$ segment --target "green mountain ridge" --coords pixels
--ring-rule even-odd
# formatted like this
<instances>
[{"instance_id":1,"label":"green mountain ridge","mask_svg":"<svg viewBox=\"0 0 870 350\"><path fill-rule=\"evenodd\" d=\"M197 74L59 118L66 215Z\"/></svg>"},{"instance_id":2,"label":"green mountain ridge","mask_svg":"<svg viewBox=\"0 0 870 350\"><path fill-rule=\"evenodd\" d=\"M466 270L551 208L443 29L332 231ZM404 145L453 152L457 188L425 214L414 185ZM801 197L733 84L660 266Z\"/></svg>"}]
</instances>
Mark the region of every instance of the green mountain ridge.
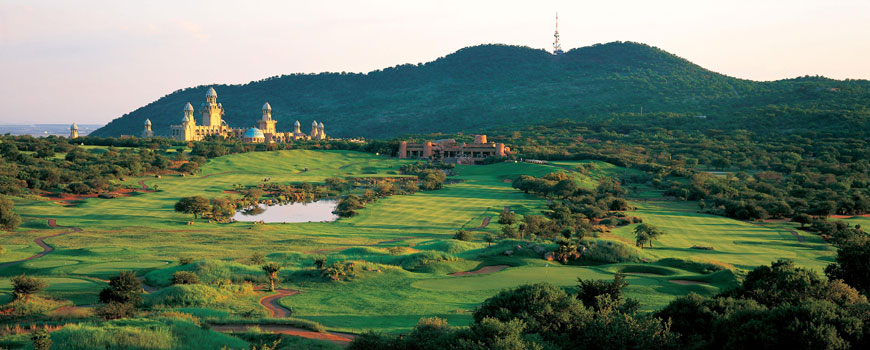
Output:
<instances>
[{"instance_id":1,"label":"green mountain ridge","mask_svg":"<svg viewBox=\"0 0 870 350\"><path fill-rule=\"evenodd\" d=\"M759 82L731 77L710 71L677 56L647 45L629 42L614 42L575 49L557 57L543 50L504 45L484 45L465 48L425 64L406 64L365 73L330 73L282 75L240 85L208 85L179 90L114 120L90 135L101 136L138 135L146 118L150 118L156 135L169 135L169 124L180 124L183 106L188 102L199 107L209 86L214 86L226 111L225 119L231 127L252 127L261 116L260 107L268 100L280 130L289 130L296 119L306 128L314 120L324 123L329 136L383 138L406 134L472 132L513 125L531 125L562 119L613 122L635 121L640 118L665 116L683 127L742 128L759 130L848 126L857 124L865 131L870 117L870 82L863 80L836 80L819 77L807 77L769 82Z\"/></svg>"}]
</instances>

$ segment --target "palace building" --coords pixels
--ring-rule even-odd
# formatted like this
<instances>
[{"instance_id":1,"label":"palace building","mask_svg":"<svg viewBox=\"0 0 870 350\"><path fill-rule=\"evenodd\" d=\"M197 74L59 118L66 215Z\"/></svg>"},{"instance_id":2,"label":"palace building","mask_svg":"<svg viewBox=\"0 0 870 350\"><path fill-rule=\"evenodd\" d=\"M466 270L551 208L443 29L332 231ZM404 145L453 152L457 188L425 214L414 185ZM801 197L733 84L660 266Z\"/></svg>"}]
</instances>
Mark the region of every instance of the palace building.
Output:
<instances>
[{"instance_id":1,"label":"palace building","mask_svg":"<svg viewBox=\"0 0 870 350\"><path fill-rule=\"evenodd\" d=\"M197 126L194 107L188 102L184 108L182 121L180 125L171 125L171 138L182 141L199 141L210 135L241 138L245 143L258 143L285 142L295 140L323 140L327 139L323 123L313 122L311 134L306 134L301 131L299 121L295 121L293 132L277 132L277 120L272 119L271 114L272 110L271 105L267 102L261 107L262 117L257 122L257 127L247 129L229 127L223 119L225 113L221 103L217 103L217 92L210 87L206 95L206 102L202 103L200 107L201 124ZM150 131L150 121L146 121L146 125L143 131L143 136Z\"/></svg>"},{"instance_id":2,"label":"palace building","mask_svg":"<svg viewBox=\"0 0 870 350\"><path fill-rule=\"evenodd\" d=\"M504 157L510 154L510 148L506 147L503 143L497 143L487 142L486 135L476 135L473 143L465 143L459 144L453 139L445 139L432 141L428 141L423 143L409 143L406 141L401 141L399 145L398 158L412 158L438 160L445 162L454 162L460 164L472 164L481 162L488 157Z\"/></svg>"}]
</instances>

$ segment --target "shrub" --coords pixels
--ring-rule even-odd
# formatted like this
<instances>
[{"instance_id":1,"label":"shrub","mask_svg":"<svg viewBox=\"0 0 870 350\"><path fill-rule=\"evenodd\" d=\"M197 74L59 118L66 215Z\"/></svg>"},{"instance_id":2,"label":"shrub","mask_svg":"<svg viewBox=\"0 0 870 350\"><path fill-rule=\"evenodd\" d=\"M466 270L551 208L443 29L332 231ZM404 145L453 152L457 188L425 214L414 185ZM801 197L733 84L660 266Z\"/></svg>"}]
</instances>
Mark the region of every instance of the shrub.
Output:
<instances>
[{"instance_id":1,"label":"shrub","mask_svg":"<svg viewBox=\"0 0 870 350\"><path fill-rule=\"evenodd\" d=\"M249 258L249 262L254 265L262 265L264 264L266 260L266 256L260 252L256 252L252 254L253 255Z\"/></svg>"},{"instance_id":2,"label":"shrub","mask_svg":"<svg viewBox=\"0 0 870 350\"><path fill-rule=\"evenodd\" d=\"M183 256L178 258L178 261L180 265L187 265L193 263L194 261L192 257Z\"/></svg>"},{"instance_id":3,"label":"shrub","mask_svg":"<svg viewBox=\"0 0 870 350\"><path fill-rule=\"evenodd\" d=\"M198 277L195 273L188 271L177 271L172 275L171 282L173 285L180 284L197 284L201 282Z\"/></svg>"},{"instance_id":4,"label":"shrub","mask_svg":"<svg viewBox=\"0 0 870 350\"><path fill-rule=\"evenodd\" d=\"M601 262L613 263L622 262L637 262L640 260L638 256L636 248L628 246L619 242L603 240L590 240L584 239L579 243L587 248L582 257L584 259Z\"/></svg>"},{"instance_id":5,"label":"shrub","mask_svg":"<svg viewBox=\"0 0 870 350\"><path fill-rule=\"evenodd\" d=\"M454 235L453 239L463 241L472 241L474 237L472 233L468 231L464 230L458 230Z\"/></svg>"},{"instance_id":6,"label":"shrub","mask_svg":"<svg viewBox=\"0 0 870 350\"><path fill-rule=\"evenodd\" d=\"M47 330L43 329L33 332L31 339L33 343L34 350L50 350L52 345L52 341L50 335Z\"/></svg>"},{"instance_id":7,"label":"shrub","mask_svg":"<svg viewBox=\"0 0 870 350\"><path fill-rule=\"evenodd\" d=\"M134 305L130 303L109 302L98 307L94 311L96 316L101 317L107 320L112 320L116 319L127 318L135 316L135 312L136 310Z\"/></svg>"}]
</instances>

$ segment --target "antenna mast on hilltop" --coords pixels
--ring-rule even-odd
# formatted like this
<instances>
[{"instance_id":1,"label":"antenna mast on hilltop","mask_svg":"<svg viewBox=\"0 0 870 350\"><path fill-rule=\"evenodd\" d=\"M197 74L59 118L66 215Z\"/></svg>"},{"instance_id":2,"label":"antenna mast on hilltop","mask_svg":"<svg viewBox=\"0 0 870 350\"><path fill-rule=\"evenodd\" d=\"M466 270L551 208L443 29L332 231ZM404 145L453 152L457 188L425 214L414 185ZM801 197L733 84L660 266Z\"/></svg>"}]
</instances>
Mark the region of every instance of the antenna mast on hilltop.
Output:
<instances>
[{"instance_id":1,"label":"antenna mast on hilltop","mask_svg":"<svg viewBox=\"0 0 870 350\"><path fill-rule=\"evenodd\" d=\"M555 55L559 55L563 53L560 42L559 41L558 20L558 13L556 13L556 28L554 36L554 41L553 54Z\"/></svg>"}]
</instances>

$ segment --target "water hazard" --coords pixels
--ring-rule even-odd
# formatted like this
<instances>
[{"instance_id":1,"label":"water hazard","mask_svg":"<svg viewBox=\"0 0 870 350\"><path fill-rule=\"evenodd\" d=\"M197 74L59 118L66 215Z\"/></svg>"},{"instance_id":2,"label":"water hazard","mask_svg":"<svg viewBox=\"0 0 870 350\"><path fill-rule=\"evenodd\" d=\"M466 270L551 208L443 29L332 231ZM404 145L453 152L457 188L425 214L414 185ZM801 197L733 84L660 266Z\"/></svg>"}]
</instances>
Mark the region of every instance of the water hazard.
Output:
<instances>
[{"instance_id":1,"label":"water hazard","mask_svg":"<svg viewBox=\"0 0 870 350\"><path fill-rule=\"evenodd\" d=\"M338 204L338 200L327 199L306 203L300 202L275 205L269 206L261 203L258 207L244 209L236 213L232 218L237 221L250 222L262 221L266 223L284 223L307 222L329 222L337 220L338 216L332 213Z\"/></svg>"}]
</instances>

